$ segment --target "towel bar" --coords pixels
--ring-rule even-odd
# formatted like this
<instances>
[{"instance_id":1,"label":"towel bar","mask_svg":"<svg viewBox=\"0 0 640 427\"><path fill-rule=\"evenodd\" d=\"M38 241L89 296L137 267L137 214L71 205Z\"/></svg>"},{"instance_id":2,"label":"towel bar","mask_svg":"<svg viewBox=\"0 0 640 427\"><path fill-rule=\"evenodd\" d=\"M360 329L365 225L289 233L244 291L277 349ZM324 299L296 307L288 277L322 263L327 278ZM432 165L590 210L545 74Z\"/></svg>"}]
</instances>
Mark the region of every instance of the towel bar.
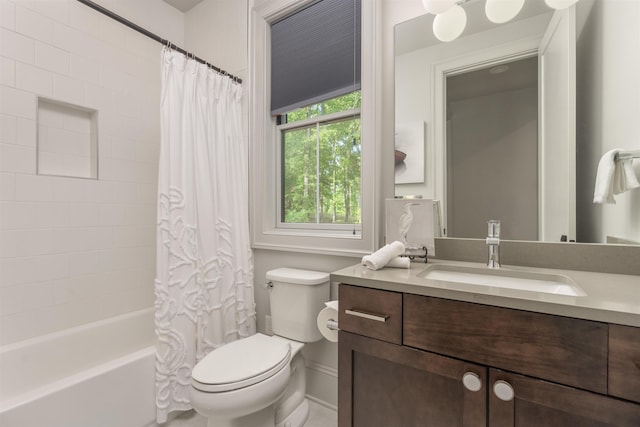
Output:
<instances>
[{"instance_id":1,"label":"towel bar","mask_svg":"<svg viewBox=\"0 0 640 427\"><path fill-rule=\"evenodd\" d=\"M619 160L634 159L640 158L640 150L633 150L631 151L626 151L620 152L616 155L615 160Z\"/></svg>"}]
</instances>

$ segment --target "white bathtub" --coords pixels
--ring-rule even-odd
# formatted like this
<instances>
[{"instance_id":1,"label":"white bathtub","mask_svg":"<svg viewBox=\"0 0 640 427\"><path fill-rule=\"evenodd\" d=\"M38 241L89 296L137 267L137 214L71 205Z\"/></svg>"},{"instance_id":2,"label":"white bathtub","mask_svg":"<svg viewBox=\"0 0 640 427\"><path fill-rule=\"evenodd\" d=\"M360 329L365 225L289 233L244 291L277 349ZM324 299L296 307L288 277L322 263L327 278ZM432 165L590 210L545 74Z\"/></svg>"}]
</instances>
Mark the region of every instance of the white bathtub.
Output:
<instances>
[{"instance_id":1,"label":"white bathtub","mask_svg":"<svg viewBox=\"0 0 640 427\"><path fill-rule=\"evenodd\" d=\"M155 425L154 379L155 339L153 321L153 308L135 312L9 345L0 348L0 427L143 427Z\"/></svg>"}]
</instances>

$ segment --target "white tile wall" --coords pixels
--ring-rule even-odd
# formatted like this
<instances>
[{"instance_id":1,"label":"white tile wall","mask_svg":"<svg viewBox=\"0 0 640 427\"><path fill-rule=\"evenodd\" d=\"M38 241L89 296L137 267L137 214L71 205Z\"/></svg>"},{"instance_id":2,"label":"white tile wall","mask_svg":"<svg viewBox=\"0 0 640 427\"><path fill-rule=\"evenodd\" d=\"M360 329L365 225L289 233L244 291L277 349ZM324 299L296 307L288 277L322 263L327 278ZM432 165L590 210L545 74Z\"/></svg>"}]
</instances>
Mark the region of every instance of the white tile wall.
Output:
<instances>
[{"instance_id":1,"label":"white tile wall","mask_svg":"<svg viewBox=\"0 0 640 427\"><path fill-rule=\"evenodd\" d=\"M18 2L18 6L15 11L16 31L28 37L45 42L51 43L53 35L53 20L41 14L31 10L26 7L28 2Z\"/></svg>"},{"instance_id":2,"label":"white tile wall","mask_svg":"<svg viewBox=\"0 0 640 427\"><path fill-rule=\"evenodd\" d=\"M33 63L35 58L35 41L32 39L4 28L0 28L0 47L3 56L27 63Z\"/></svg>"},{"instance_id":3,"label":"white tile wall","mask_svg":"<svg viewBox=\"0 0 640 427\"><path fill-rule=\"evenodd\" d=\"M97 149L96 145L97 125L97 117L94 111L62 104L39 98L38 103L38 131L37 135L38 143L38 174L73 177L96 178L97 174Z\"/></svg>"},{"instance_id":4,"label":"white tile wall","mask_svg":"<svg viewBox=\"0 0 640 427\"><path fill-rule=\"evenodd\" d=\"M61 74L69 74L70 53L66 51L42 42L36 42L35 49L35 61L36 65L50 71ZM83 78L80 74L79 78Z\"/></svg>"},{"instance_id":5,"label":"white tile wall","mask_svg":"<svg viewBox=\"0 0 640 427\"><path fill-rule=\"evenodd\" d=\"M157 184L157 162L159 151L160 45L73 0L42 1L0 0L0 346L96 320L152 306L155 269L155 196ZM37 95L98 110L99 148L99 180L36 175ZM81 131L69 120L61 128L66 132ZM72 138L57 140L72 144Z\"/></svg>"},{"instance_id":6,"label":"white tile wall","mask_svg":"<svg viewBox=\"0 0 640 427\"><path fill-rule=\"evenodd\" d=\"M0 84L8 86L15 86L15 61L11 60L12 59L2 57L0 60Z\"/></svg>"},{"instance_id":7,"label":"white tile wall","mask_svg":"<svg viewBox=\"0 0 640 427\"><path fill-rule=\"evenodd\" d=\"M1 27L13 30L15 29L15 6L12 1L6 0L0 0L0 25Z\"/></svg>"}]
</instances>

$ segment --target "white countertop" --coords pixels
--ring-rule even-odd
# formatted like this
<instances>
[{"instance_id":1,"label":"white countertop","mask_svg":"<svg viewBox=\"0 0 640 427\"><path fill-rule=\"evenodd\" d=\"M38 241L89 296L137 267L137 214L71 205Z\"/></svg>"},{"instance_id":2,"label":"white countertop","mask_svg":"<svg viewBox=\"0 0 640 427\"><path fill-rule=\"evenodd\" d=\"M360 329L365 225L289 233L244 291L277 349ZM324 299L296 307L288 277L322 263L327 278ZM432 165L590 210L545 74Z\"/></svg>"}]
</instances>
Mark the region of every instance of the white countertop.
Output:
<instances>
[{"instance_id":1,"label":"white countertop","mask_svg":"<svg viewBox=\"0 0 640 427\"><path fill-rule=\"evenodd\" d=\"M331 281L372 288L484 304L604 322L640 327L640 276L514 266L502 266L502 270L534 272L563 275L568 277L586 292L586 296L571 296L509 289L485 286L467 285L423 278L418 275L430 265L444 264L484 268L484 264L454 261L430 260L428 264L412 262L410 269L385 268L375 271L358 264L331 273Z\"/></svg>"}]
</instances>

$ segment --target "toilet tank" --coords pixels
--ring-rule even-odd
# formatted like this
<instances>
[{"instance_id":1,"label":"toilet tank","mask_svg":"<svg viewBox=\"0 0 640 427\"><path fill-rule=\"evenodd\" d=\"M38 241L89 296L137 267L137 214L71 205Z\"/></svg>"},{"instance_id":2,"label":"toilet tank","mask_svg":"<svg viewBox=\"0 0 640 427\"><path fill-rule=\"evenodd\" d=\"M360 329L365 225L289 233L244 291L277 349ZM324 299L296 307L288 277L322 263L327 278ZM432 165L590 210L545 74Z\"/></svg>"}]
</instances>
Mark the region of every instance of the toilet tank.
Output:
<instances>
[{"instance_id":1,"label":"toilet tank","mask_svg":"<svg viewBox=\"0 0 640 427\"><path fill-rule=\"evenodd\" d=\"M272 286L270 290L270 305L273 334L302 342L314 342L322 339L316 320L318 314L330 297L329 273L288 268L278 268L267 272L266 277Z\"/></svg>"}]
</instances>

